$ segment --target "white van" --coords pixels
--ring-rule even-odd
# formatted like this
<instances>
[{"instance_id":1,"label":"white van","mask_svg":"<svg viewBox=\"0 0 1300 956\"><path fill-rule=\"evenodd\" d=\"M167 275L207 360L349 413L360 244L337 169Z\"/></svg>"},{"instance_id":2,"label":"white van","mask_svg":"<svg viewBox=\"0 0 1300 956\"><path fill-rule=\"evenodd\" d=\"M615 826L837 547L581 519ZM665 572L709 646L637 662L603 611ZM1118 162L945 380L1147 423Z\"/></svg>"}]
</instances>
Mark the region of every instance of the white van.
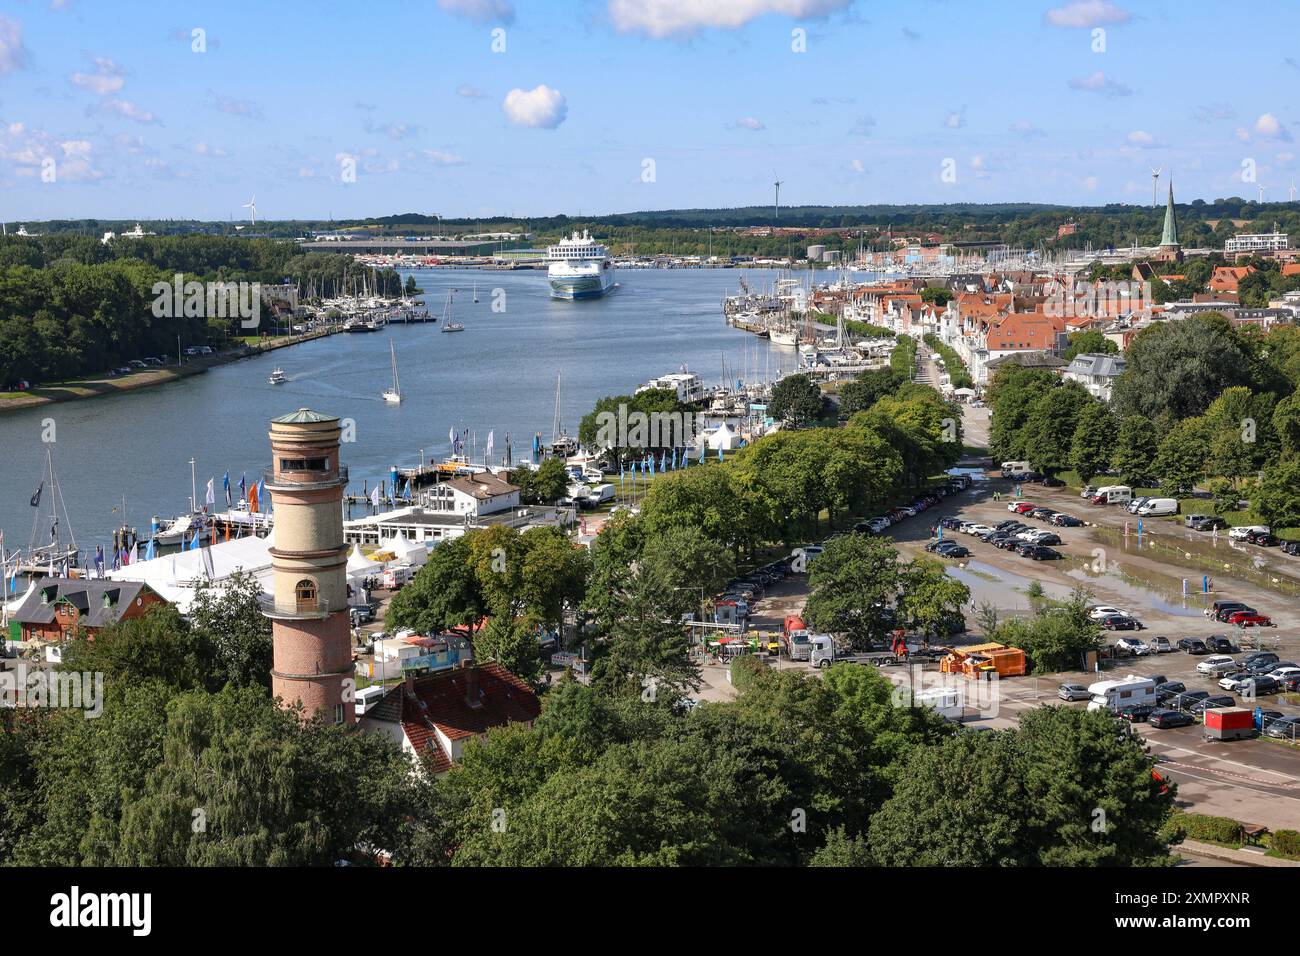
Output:
<instances>
[{"instance_id":1,"label":"white van","mask_svg":"<svg viewBox=\"0 0 1300 956\"><path fill-rule=\"evenodd\" d=\"M615 485L608 483L599 485L588 490L587 495L588 499L598 503L603 503L614 499L615 495Z\"/></svg>"},{"instance_id":2,"label":"white van","mask_svg":"<svg viewBox=\"0 0 1300 956\"><path fill-rule=\"evenodd\" d=\"M1001 463L1001 472L1004 477L1010 477L1025 474L1031 471L1030 464L1028 461L1009 461Z\"/></svg>"},{"instance_id":3,"label":"white van","mask_svg":"<svg viewBox=\"0 0 1300 956\"><path fill-rule=\"evenodd\" d=\"M1165 516L1174 515L1179 512L1179 504L1177 500L1172 498L1150 498L1138 508L1137 514L1141 516Z\"/></svg>"},{"instance_id":4,"label":"white van","mask_svg":"<svg viewBox=\"0 0 1300 956\"><path fill-rule=\"evenodd\" d=\"M1118 485L1099 488L1091 500L1093 504L1126 504L1132 499L1131 487Z\"/></svg>"},{"instance_id":5,"label":"white van","mask_svg":"<svg viewBox=\"0 0 1300 956\"><path fill-rule=\"evenodd\" d=\"M388 689L380 685L372 685L357 691L355 695L355 712L358 717L363 715L378 702L385 694Z\"/></svg>"},{"instance_id":6,"label":"white van","mask_svg":"<svg viewBox=\"0 0 1300 956\"><path fill-rule=\"evenodd\" d=\"M402 565L383 570L383 588L390 590L397 590L409 583L414 575L413 567Z\"/></svg>"},{"instance_id":7,"label":"white van","mask_svg":"<svg viewBox=\"0 0 1300 956\"><path fill-rule=\"evenodd\" d=\"M1088 686L1088 693L1093 696L1088 706L1089 710L1105 709L1115 714L1131 705L1156 703L1155 681L1135 675L1127 675L1126 677L1098 682Z\"/></svg>"}]
</instances>

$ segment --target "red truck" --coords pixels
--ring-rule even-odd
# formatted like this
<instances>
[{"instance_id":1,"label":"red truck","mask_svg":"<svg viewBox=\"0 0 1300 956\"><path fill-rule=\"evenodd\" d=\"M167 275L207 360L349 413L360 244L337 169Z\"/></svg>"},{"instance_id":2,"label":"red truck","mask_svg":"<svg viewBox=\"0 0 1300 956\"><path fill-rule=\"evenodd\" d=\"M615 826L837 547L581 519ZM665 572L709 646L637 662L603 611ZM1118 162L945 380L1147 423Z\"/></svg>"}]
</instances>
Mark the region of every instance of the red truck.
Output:
<instances>
[{"instance_id":1,"label":"red truck","mask_svg":"<svg viewBox=\"0 0 1300 956\"><path fill-rule=\"evenodd\" d=\"M781 635L782 651L787 658L793 661L806 661L810 659L810 650L809 633L802 617L796 614L786 615L783 621Z\"/></svg>"},{"instance_id":2,"label":"red truck","mask_svg":"<svg viewBox=\"0 0 1300 956\"><path fill-rule=\"evenodd\" d=\"M1250 709L1237 707L1210 708L1204 711L1204 735L1207 740L1234 740L1252 737L1255 733L1254 715Z\"/></svg>"}]
</instances>

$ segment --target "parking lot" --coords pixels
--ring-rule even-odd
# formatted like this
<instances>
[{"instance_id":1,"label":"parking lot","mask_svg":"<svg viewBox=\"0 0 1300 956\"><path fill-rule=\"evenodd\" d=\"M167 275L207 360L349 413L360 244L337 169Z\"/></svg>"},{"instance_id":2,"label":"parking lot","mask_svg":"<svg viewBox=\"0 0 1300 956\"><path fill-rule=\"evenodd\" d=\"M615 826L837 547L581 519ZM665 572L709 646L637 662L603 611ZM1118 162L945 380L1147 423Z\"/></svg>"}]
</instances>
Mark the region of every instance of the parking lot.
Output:
<instances>
[{"instance_id":1,"label":"parking lot","mask_svg":"<svg viewBox=\"0 0 1300 956\"><path fill-rule=\"evenodd\" d=\"M1106 633L1107 644L1129 634L1147 641L1162 635L1173 645L1181 638L1226 635L1245 652L1258 648L1275 651L1283 661L1300 661L1300 601L1287 589L1300 579L1300 558L1191 531L1173 522L1159 522L1139 539L1133 516L1121 507L1091 506L1069 491L1025 484L1017 500L1014 483L996 479L984 481L886 529L905 559L922 553L936 523L947 515L992 526L1012 516L1006 505L1024 500L1083 518L1088 526L1055 529L1062 538L1060 560L1033 561L958 532L944 531L970 549L970 558L944 559L950 574L971 588L972 602L965 615L973 628L975 609L986 600L1004 614L1031 613L1036 581L1045 597L1064 598L1079 583L1091 590L1094 602L1127 610L1144 625L1144 630ZM1300 828L1300 748L1275 740L1206 741L1201 725L1160 730L1137 722L1133 728L1147 740L1166 774L1179 784L1179 804L1187 808L1278 828ZM1045 704L1085 708L1086 702L1064 704L1056 695L1060 683L1087 683L1132 674L1184 682L1187 690L1226 695L1217 678L1197 673L1196 664L1206 658L1177 651L1106 663L1101 673L1077 671L1001 680L997 714L982 717L968 709L968 726L993 728L1013 726L1021 712ZM786 614L802 610L808 579L797 574L769 589L754 605L751 627L776 630ZM1275 622L1275 628L1238 628L1208 619L1203 611L1214 600L1232 598L1246 603ZM1254 569L1270 586L1235 579L1224 573L1211 581L1212 592L1202 593L1205 552L1223 554L1225 562ZM1300 716L1300 695L1269 695L1237 704ZM706 668L705 700L730 697L723 668ZM808 669L808 664L781 661L775 666ZM956 644L983 639L973 634L953 639Z\"/></svg>"}]
</instances>

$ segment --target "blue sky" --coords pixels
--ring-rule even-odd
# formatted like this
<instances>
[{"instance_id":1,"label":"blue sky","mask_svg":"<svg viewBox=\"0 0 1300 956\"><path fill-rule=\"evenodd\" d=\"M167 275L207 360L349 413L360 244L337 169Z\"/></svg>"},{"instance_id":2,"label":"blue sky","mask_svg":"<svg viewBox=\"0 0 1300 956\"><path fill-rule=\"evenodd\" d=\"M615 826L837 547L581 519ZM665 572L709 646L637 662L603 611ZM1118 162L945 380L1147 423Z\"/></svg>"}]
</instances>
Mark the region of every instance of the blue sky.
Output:
<instances>
[{"instance_id":1,"label":"blue sky","mask_svg":"<svg viewBox=\"0 0 1300 956\"><path fill-rule=\"evenodd\" d=\"M1150 202L1151 167L1173 168L1179 201L1234 195L1284 200L1297 173L1300 5L1276 3L1247 12L1211 2L986 2L822 0L414 0L148 3L137 0L7 0L0 10L0 219L10 222L69 217L242 219L254 193L260 218L339 218L415 211L449 216L582 214L771 202L773 172L783 180L782 204L1032 201L1069 203ZM53 158L54 182L42 181L42 162ZM194 29L202 29L207 51L194 53Z\"/></svg>"}]
</instances>

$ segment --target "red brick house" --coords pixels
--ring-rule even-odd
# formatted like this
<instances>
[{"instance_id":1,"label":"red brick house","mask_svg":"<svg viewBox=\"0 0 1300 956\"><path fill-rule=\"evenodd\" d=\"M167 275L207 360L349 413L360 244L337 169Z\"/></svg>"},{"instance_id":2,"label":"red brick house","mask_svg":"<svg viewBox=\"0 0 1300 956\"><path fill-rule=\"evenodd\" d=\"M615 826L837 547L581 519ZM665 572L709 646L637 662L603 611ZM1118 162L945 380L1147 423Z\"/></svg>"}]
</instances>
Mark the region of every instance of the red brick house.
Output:
<instances>
[{"instance_id":1,"label":"red brick house","mask_svg":"<svg viewBox=\"0 0 1300 956\"><path fill-rule=\"evenodd\" d=\"M140 617L151 607L166 601L144 583L61 578L44 578L35 582L11 619L11 628L18 628L18 635L10 634L10 639L37 640L56 642L70 640L79 629L92 638L97 631L120 621Z\"/></svg>"},{"instance_id":2,"label":"red brick house","mask_svg":"<svg viewBox=\"0 0 1300 956\"><path fill-rule=\"evenodd\" d=\"M540 702L528 684L495 661L471 662L455 667L407 678L368 708L359 721L360 729L387 734L410 756L422 760L425 767L435 775L445 773L460 760L466 741L486 735L489 729L519 723L530 727L540 713Z\"/></svg>"}]
</instances>

